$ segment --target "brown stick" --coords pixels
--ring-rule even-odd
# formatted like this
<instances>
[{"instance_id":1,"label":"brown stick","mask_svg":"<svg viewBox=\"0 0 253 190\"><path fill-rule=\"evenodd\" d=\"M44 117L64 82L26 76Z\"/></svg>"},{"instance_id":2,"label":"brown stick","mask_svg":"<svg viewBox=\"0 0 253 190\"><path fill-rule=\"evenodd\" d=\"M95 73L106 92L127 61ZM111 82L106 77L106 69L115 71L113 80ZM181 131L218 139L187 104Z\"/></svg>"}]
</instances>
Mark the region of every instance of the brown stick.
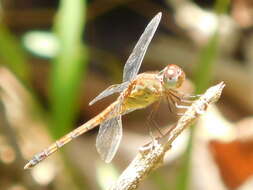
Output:
<instances>
[{"instance_id":1,"label":"brown stick","mask_svg":"<svg viewBox=\"0 0 253 190\"><path fill-rule=\"evenodd\" d=\"M179 120L173 129L169 131L166 135L161 138L156 139L153 143L149 143L148 145L141 147L140 151L134 159L121 175L115 183L109 190L131 190L136 189L141 181L152 171L158 167L162 164L165 153L172 147L172 143L182 132L185 129L189 126L201 115L205 112L209 105L216 102L220 98L222 91L225 86L224 82L221 83L209 88L198 100L194 101L190 107L186 111L182 117Z\"/></svg>"}]
</instances>

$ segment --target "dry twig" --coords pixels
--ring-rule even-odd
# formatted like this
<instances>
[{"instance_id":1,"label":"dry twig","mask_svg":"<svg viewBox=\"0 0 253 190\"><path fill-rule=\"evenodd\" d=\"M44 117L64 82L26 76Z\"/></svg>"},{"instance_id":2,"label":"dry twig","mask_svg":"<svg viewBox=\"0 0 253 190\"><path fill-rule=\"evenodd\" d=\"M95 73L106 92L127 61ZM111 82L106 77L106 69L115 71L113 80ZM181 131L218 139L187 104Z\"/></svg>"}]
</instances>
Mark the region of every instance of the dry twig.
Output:
<instances>
[{"instance_id":1,"label":"dry twig","mask_svg":"<svg viewBox=\"0 0 253 190\"><path fill-rule=\"evenodd\" d=\"M177 123L166 135L161 138L156 139L154 142L144 146L141 148L139 153L121 175L115 183L109 190L129 190L136 189L141 181L153 170L160 166L162 164L165 153L172 147L172 143L176 138L185 129L189 126L201 115L205 112L209 105L215 102L219 99L223 89L225 85L223 81L221 83L209 88L198 100L194 101Z\"/></svg>"}]
</instances>

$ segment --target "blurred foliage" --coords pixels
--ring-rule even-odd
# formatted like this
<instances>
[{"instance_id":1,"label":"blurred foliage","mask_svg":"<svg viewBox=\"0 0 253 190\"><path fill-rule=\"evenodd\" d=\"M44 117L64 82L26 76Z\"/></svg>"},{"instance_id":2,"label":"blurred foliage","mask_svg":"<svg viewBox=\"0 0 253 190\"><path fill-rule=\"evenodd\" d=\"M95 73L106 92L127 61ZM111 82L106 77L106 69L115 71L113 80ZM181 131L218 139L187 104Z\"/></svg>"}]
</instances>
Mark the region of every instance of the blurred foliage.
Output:
<instances>
[{"instance_id":1,"label":"blurred foliage","mask_svg":"<svg viewBox=\"0 0 253 190\"><path fill-rule=\"evenodd\" d=\"M218 51L218 47L219 37L217 32L213 34L210 39L206 46L201 50L199 58L199 62L195 72L195 76L194 81L196 85L196 94L199 94L203 92L210 84L211 81L212 83L213 75L213 71L217 56Z\"/></svg>"},{"instance_id":2,"label":"blurred foliage","mask_svg":"<svg viewBox=\"0 0 253 190\"><path fill-rule=\"evenodd\" d=\"M16 76L24 82L27 83L29 82L29 74L30 70L27 64L26 63L26 57L24 52L18 41L15 36L11 34L9 30L4 24L5 23L0 23L0 55L4 62L10 69L10 70L16 74Z\"/></svg>"},{"instance_id":3,"label":"blurred foliage","mask_svg":"<svg viewBox=\"0 0 253 190\"><path fill-rule=\"evenodd\" d=\"M87 62L87 52L82 43L82 37L84 29L86 10L86 1L80 0L61 0L60 4L53 27L55 32L55 34L59 41L60 47L58 54L52 63L51 82L50 80L52 114L51 117L52 122L51 124L50 131L55 139L59 138L69 132L73 126L77 115L78 104L78 100L80 97L80 88L81 80L84 76ZM80 179L77 171L69 165L67 158L65 157L65 164L67 164L68 170L75 181L79 185L79 189L85 189L85 182Z\"/></svg>"},{"instance_id":4,"label":"blurred foliage","mask_svg":"<svg viewBox=\"0 0 253 190\"><path fill-rule=\"evenodd\" d=\"M60 3L60 7L56 17L55 23L54 25L55 33L59 40L60 45L60 49L58 55L53 62L53 67L51 75L51 95L52 99L51 103L52 109L52 125L50 128L54 137L54 138L58 138L69 132L74 123L78 107L77 102L78 98L80 98L80 85L81 79L85 73L85 66L87 62L87 52L85 48L83 48L82 41L82 33L84 29L85 1L81 0L61 0Z\"/></svg>"},{"instance_id":5,"label":"blurred foliage","mask_svg":"<svg viewBox=\"0 0 253 190\"><path fill-rule=\"evenodd\" d=\"M230 0L216 0L216 1L214 9L217 14L223 14L228 12L228 9L230 4Z\"/></svg>"},{"instance_id":6,"label":"blurred foliage","mask_svg":"<svg viewBox=\"0 0 253 190\"><path fill-rule=\"evenodd\" d=\"M194 77L195 91L196 94L201 94L204 90L208 88L213 79L213 72L215 64L217 60L218 51L219 45L219 38L218 31L216 31L210 38L207 44L200 50L199 57L199 61L197 64L197 68L196 68ZM189 187L191 175L190 176L191 166L191 158L193 146L194 134L194 126L192 126L191 129L191 133L187 148L183 156L183 163L181 167L177 181L177 189L180 190L187 190ZM229 4L229 0L216 0L215 9L216 14L226 13L228 9Z\"/></svg>"},{"instance_id":7,"label":"blurred foliage","mask_svg":"<svg viewBox=\"0 0 253 190\"><path fill-rule=\"evenodd\" d=\"M168 190L172 189L171 185L170 184L166 178L162 173L158 171L154 171L151 175L150 178L151 176L152 180L155 184L157 188L157 189L162 190Z\"/></svg>"}]
</instances>

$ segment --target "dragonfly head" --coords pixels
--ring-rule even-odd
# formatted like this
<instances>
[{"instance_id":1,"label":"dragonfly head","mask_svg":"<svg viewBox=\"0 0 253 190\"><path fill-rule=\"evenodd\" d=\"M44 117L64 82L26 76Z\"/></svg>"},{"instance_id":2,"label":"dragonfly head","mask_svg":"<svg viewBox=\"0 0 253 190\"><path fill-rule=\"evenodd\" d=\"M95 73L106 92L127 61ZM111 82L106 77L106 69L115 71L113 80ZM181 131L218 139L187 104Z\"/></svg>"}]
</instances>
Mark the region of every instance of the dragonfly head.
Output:
<instances>
[{"instance_id":1,"label":"dragonfly head","mask_svg":"<svg viewBox=\"0 0 253 190\"><path fill-rule=\"evenodd\" d=\"M175 89L180 87L184 81L185 79L185 74L183 70L178 66L173 64L170 64L164 68L160 73L159 71L158 77L162 83L163 87L166 89Z\"/></svg>"}]
</instances>

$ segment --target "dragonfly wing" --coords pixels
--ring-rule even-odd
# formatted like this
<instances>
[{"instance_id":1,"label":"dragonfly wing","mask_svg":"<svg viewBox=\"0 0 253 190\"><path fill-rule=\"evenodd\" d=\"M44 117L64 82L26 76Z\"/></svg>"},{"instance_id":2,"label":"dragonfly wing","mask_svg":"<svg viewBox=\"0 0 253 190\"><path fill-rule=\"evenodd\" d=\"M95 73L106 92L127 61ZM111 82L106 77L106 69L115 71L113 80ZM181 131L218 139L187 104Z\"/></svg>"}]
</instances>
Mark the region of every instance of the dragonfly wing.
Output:
<instances>
[{"instance_id":1,"label":"dragonfly wing","mask_svg":"<svg viewBox=\"0 0 253 190\"><path fill-rule=\"evenodd\" d=\"M139 70L143 59L147 49L149 45L160 22L162 13L158 13L150 22L145 29L143 33L139 39L133 50L126 63L124 67L123 76L123 82L132 80L138 73Z\"/></svg>"},{"instance_id":2,"label":"dragonfly wing","mask_svg":"<svg viewBox=\"0 0 253 190\"><path fill-rule=\"evenodd\" d=\"M93 105L96 102L102 99L115 93L119 93L123 91L124 89L128 87L129 82L128 81L120 84L118 84L112 85L108 87L108 88L103 91L89 103L89 105Z\"/></svg>"},{"instance_id":3,"label":"dragonfly wing","mask_svg":"<svg viewBox=\"0 0 253 190\"><path fill-rule=\"evenodd\" d=\"M106 121L100 125L99 132L96 141L96 147L101 157L106 163L110 163L113 158L115 155L119 146L122 136L122 125L121 116L117 116L117 117L111 119L107 121Z\"/></svg>"}]
</instances>

